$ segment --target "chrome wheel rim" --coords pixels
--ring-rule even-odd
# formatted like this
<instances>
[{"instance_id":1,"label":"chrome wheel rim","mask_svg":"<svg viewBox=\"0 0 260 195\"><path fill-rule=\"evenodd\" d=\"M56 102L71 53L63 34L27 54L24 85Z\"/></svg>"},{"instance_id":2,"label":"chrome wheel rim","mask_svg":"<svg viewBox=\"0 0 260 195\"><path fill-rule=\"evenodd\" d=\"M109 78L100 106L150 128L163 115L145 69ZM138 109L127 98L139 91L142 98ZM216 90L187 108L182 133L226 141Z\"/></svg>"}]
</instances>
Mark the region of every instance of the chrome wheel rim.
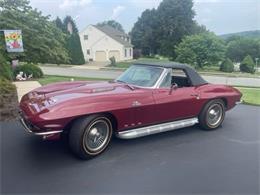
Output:
<instances>
[{"instance_id":1,"label":"chrome wheel rim","mask_svg":"<svg viewBox=\"0 0 260 195\"><path fill-rule=\"evenodd\" d=\"M211 127L217 126L221 122L223 114L223 109L221 105L219 104L214 104L209 107L207 115L207 119L208 125L213 126Z\"/></svg>"},{"instance_id":2,"label":"chrome wheel rim","mask_svg":"<svg viewBox=\"0 0 260 195\"><path fill-rule=\"evenodd\" d=\"M100 119L101 120L96 120L96 121L92 123L88 129L87 133L85 137L85 146L89 151L94 152L95 152L103 148L103 147L107 142L107 141L109 138L109 133L110 127L106 120Z\"/></svg>"}]
</instances>

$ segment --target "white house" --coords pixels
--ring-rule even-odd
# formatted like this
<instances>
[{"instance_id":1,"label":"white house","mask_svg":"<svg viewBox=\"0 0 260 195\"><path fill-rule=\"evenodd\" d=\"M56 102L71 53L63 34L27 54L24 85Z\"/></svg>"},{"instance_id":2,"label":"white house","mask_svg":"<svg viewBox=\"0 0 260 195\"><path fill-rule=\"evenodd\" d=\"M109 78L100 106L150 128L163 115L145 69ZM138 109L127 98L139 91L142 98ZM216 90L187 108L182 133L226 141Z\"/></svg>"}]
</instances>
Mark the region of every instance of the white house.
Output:
<instances>
[{"instance_id":1,"label":"white house","mask_svg":"<svg viewBox=\"0 0 260 195\"><path fill-rule=\"evenodd\" d=\"M109 61L109 58L113 56L115 57L116 61L122 61L129 60L133 59L133 47L130 37L126 34L115 29L107 25L104 26L90 25L83 30L80 34L80 39L84 57L86 61L98 61L100 62L105 61Z\"/></svg>"}]
</instances>

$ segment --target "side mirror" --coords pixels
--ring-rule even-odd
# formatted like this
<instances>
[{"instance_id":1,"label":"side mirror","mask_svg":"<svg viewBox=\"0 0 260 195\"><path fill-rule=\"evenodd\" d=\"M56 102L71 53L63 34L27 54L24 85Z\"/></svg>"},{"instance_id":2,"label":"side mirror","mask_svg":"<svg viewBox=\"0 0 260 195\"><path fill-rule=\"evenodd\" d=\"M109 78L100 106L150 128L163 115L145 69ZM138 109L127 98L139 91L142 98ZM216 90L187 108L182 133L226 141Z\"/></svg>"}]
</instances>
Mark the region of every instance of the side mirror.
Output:
<instances>
[{"instance_id":1,"label":"side mirror","mask_svg":"<svg viewBox=\"0 0 260 195\"><path fill-rule=\"evenodd\" d=\"M172 92L172 91L176 90L178 87L179 86L175 83L174 82L171 86L170 93L169 93L171 96Z\"/></svg>"}]
</instances>

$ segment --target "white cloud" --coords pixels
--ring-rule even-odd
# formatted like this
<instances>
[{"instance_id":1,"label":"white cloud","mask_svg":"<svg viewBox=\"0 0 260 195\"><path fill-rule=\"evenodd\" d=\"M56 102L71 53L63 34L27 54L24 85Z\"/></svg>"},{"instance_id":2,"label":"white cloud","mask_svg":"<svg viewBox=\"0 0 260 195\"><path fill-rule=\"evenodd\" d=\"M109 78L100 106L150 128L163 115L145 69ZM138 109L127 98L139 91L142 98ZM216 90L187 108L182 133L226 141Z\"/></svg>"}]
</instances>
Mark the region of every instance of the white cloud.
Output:
<instances>
[{"instance_id":1,"label":"white cloud","mask_svg":"<svg viewBox=\"0 0 260 195\"><path fill-rule=\"evenodd\" d=\"M111 15L110 19L112 20L116 19L126 8L123 6L119 5L117 6L113 9L112 17Z\"/></svg>"},{"instance_id":2,"label":"white cloud","mask_svg":"<svg viewBox=\"0 0 260 195\"><path fill-rule=\"evenodd\" d=\"M69 9L75 7L84 6L89 4L92 3L92 0L63 0L63 1L59 6L59 8L65 10L65 9Z\"/></svg>"}]
</instances>

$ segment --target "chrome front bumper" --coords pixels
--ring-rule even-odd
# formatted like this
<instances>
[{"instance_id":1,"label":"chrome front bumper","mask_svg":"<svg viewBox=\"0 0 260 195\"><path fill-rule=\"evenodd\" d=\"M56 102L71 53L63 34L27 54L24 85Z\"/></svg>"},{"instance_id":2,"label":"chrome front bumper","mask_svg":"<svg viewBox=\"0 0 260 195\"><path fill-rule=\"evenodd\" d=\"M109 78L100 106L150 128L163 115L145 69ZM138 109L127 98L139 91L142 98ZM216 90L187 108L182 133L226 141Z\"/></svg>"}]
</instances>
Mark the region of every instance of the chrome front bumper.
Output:
<instances>
[{"instance_id":1,"label":"chrome front bumper","mask_svg":"<svg viewBox=\"0 0 260 195\"><path fill-rule=\"evenodd\" d=\"M20 117L20 121L26 131L26 132L31 133L35 135L44 136L57 134L62 132L62 130L51 131L43 132L34 132L25 121L22 117Z\"/></svg>"}]
</instances>

